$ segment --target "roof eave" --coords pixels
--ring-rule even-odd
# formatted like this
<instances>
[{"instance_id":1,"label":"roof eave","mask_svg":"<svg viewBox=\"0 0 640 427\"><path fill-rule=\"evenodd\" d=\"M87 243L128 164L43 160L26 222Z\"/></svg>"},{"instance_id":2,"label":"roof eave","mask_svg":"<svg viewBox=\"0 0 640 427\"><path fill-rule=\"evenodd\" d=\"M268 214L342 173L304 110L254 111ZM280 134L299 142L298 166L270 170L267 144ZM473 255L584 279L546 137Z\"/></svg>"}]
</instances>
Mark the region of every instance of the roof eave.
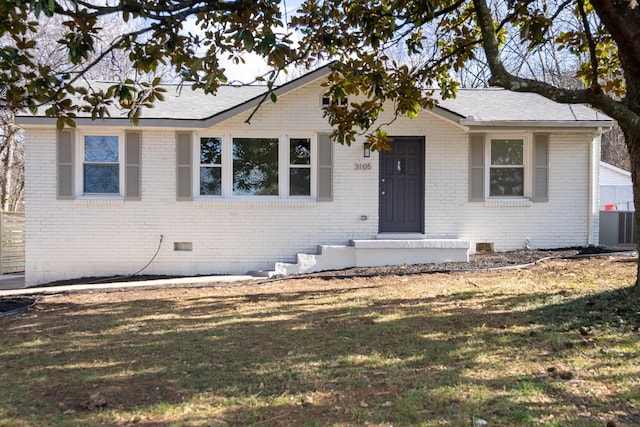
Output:
<instances>
[{"instance_id":1,"label":"roof eave","mask_svg":"<svg viewBox=\"0 0 640 427\"><path fill-rule=\"evenodd\" d=\"M437 116L450 122L457 125L461 125L461 120L464 120L464 116L461 115L449 109L447 109L436 104L433 108L427 110Z\"/></svg>"},{"instance_id":2,"label":"roof eave","mask_svg":"<svg viewBox=\"0 0 640 427\"><path fill-rule=\"evenodd\" d=\"M136 126L129 118L106 118L98 119L84 118L80 117L74 119L76 126L109 126L132 127L140 128L147 127L172 128L202 128L206 127L202 119L186 119L164 118L141 118ZM21 126L40 125L56 125L57 118L38 116L16 116L15 123Z\"/></svg>"},{"instance_id":3,"label":"roof eave","mask_svg":"<svg viewBox=\"0 0 640 427\"><path fill-rule=\"evenodd\" d=\"M458 124L472 128L485 128L489 127L512 128L555 128L559 129L564 128L573 129L580 128L587 129L610 128L616 123L612 120L590 120L568 121L521 121L491 120L483 121L471 119L461 119Z\"/></svg>"}]
</instances>

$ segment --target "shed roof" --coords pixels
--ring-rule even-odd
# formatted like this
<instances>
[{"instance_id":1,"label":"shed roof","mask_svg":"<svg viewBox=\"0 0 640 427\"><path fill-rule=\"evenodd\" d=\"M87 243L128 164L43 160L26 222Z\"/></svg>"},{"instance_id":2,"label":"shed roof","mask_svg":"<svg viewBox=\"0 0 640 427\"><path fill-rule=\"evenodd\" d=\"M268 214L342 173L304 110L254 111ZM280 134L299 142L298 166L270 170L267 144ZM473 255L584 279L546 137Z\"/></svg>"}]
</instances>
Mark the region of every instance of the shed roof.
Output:
<instances>
[{"instance_id":1,"label":"shed roof","mask_svg":"<svg viewBox=\"0 0 640 427\"><path fill-rule=\"evenodd\" d=\"M632 182L631 173L625 170L610 164L600 160L600 186L631 186Z\"/></svg>"}]
</instances>

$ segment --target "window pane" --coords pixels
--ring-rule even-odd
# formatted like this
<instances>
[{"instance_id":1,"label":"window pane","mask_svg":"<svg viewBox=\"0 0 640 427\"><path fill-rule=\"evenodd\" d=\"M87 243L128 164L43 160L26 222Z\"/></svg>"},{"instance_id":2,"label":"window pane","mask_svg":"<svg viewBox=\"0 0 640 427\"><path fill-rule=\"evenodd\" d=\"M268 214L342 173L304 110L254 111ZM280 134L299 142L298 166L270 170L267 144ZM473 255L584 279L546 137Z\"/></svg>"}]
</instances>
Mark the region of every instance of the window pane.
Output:
<instances>
[{"instance_id":1,"label":"window pane","mask_svg":"<svg viewBox=\"0 0 640 427\"><path fill-rule=\"evenodd\" d=\"M84 193L119 193L119 165L100 165L92 164L90 165L84 164Z\"/></svg>"},{"instance_id":2,"label":"window pane","mask_svg":"<svg viewBox=\"0 0 640 427\"><path fill-rule=\"evenodd\" d=\"M221 164L221 152L222 142L220 138L201 138L200 157L200 164Z\"/></svg>"},{"instance_id":3,"label":"window pane","mask_svg":"<svg viewBox=\"0 0 640 427\"><path fill-rule=\"evenodd\" d=\"M106 162L111 163L118 162L118 136L85 136L84 141L84 158L85 162L97 163L100 162Z\"/></svg>"},{"instance_id":4,"label":"window pane","mask_svg":"<svg viewBox=\"0 0 640 427\"><path fill-rule=\"evenodd\" d=\"M491 165L523 165L523 140L491 140Z\"/></svg>"},{"instance_id":5,"label":"window pane","mask_svg":"<svg viewBox=\"0 0 640 427\"><path fill-rule=\"evenodd\" d=\"M290 187L289 196L309 196L310 194L311 171L310 168L290 168Z\"/></svg>"},{"instance_id":6,"label":"window pane","mask_svg":"<svg viewBox=\"0 0 640 427\"><path fill-rule=\"evenodd\" d=\"M524 168L520 167L521 168L490 168L490 196L523 196Z\"/></svg>"},{"instance_id":7,"label":"window pane","mask_svg":"<svg viewBox=\"0 0 640 427\"><path fill-rule=\"evenodd\" d=\"M309 139L290 139L290 164L303 165L310 165L311 160L310 157L311 144Z\"/></svg>"},{"instance_id":8,"label":"window pane","mask_svg":"<svg viewBox=\"0 0 640 427\"><path fill-rule=\"evenodd\" d=\"M233 193L237 195L278 195L278 139L256 138L237 138L233 140Z\"/></svg>"},{"instance_id":9,"label":"window pane","mask_svg":"<svg viewBox=\"0 0 640 427\"><path fill-rule=\"evenodd\" d=\"M221 195L221 167L200 167L200 195Z\"/></svg>"}]
</instances>

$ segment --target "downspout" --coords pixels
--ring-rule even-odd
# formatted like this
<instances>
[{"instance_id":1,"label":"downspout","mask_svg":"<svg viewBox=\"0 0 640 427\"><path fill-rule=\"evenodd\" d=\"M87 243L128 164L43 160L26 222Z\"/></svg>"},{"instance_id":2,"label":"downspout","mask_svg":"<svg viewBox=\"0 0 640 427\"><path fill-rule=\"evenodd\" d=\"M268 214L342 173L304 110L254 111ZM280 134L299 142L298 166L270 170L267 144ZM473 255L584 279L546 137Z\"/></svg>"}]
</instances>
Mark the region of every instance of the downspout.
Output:
<instances>
[{"instance_id":1,"label":"downspout","mask_svg":"<svg viewBox=\"0 0 640 427\"><path fill-rule=\"evenodd\" d=\"M593 139L590 145L589 156L589 165L590 169L589 176L589 189L588 212L588 245L599 245L599 231L596 226L598 222L596 217L597 213L596 204L599 200L599 157L601 138L603 131L602 127L599 127L596 135Z\"/></svg>"}]
</instances>

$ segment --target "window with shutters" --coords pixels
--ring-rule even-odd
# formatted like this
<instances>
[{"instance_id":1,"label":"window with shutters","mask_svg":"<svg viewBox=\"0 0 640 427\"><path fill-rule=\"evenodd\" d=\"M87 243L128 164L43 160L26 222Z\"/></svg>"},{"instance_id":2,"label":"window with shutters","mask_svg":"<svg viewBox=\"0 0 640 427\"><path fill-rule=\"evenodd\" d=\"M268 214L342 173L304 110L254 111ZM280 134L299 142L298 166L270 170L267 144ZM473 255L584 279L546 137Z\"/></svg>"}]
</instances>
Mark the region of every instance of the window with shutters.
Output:
<instances>
[{"instance_id":1,"label":"window with shutters","mask_svg":"<svg viewBox=\"0 0 640 427\"><path fill-rule=\"evenodd\" d=\"M485 141L485 193L489 199L520 198L530 198L532 190L531 183L531 140L530 135L488 135Z\"/></svg>"},{"instance_id":2,"label":"window with shutters","mask_svg":"<svg viewBox=\"0 0 640 427\"><path fill-rule=\"evenodd\" d=\"M122 148L119 137L114 135L84 135L82 141L81 154L82 152L82 193L89 195L120 195L122 186L121 179L122 174L121 169Z\"/></svg>"},{"instance_id":3,"label":"window with shutters","mask_svg":"<svg viewBox=\"0 0 640 427\"><path fill-rule=\"evenodd\" d=\"M479 134L470 134L469 145L469 200L473 202L512 199L526 200L528 202L548 202L548 170L549 138L547 134L539 133L527 133L515 134L511 133Z\"/></svg>"},{"instance_id":4,"label":"window with shutters","mask_svg":"<svg viewBox=\"0 0 640 427\"><path fill-rule=\"evenodd\" d=\"M90 130L86 132L79 132L75 129L65 129L58 132L56 148L57 166L57 199L82 199L86 200L97 199L101 200L108 199L134 201L142 200L141 178L142 164L142 132L135 130L128 130L121 133L101 133Z\"/></svg>"},{"instance_id":5,"label":"window with shutters","mask_svg":"<svg viewBox=\"0 0 640 427\"><path fill-rule=\"evenodd\" d=\"M269 197L283 199L287 198L308 199L315 197L324 201L331 192L331 188L322 188L322 198L318 188L318 182L322 181L326 187L330 186L331 171L328 165L321 165L323 172L319 173L317 149L318 136L295 135L263 136L226 135L218 136L201 134L193 139L197 142L193 155L195 166L192 173L193 183L187 182L196 197L201 199L214 198L230 199L255 197L260 198ZM331 155L323 155L325 163L331 160ZM329 151L331 146L323 143L324 151ZM178 185L182 185L185 180L178 178Z\"/></svg>"}]
</instances>

